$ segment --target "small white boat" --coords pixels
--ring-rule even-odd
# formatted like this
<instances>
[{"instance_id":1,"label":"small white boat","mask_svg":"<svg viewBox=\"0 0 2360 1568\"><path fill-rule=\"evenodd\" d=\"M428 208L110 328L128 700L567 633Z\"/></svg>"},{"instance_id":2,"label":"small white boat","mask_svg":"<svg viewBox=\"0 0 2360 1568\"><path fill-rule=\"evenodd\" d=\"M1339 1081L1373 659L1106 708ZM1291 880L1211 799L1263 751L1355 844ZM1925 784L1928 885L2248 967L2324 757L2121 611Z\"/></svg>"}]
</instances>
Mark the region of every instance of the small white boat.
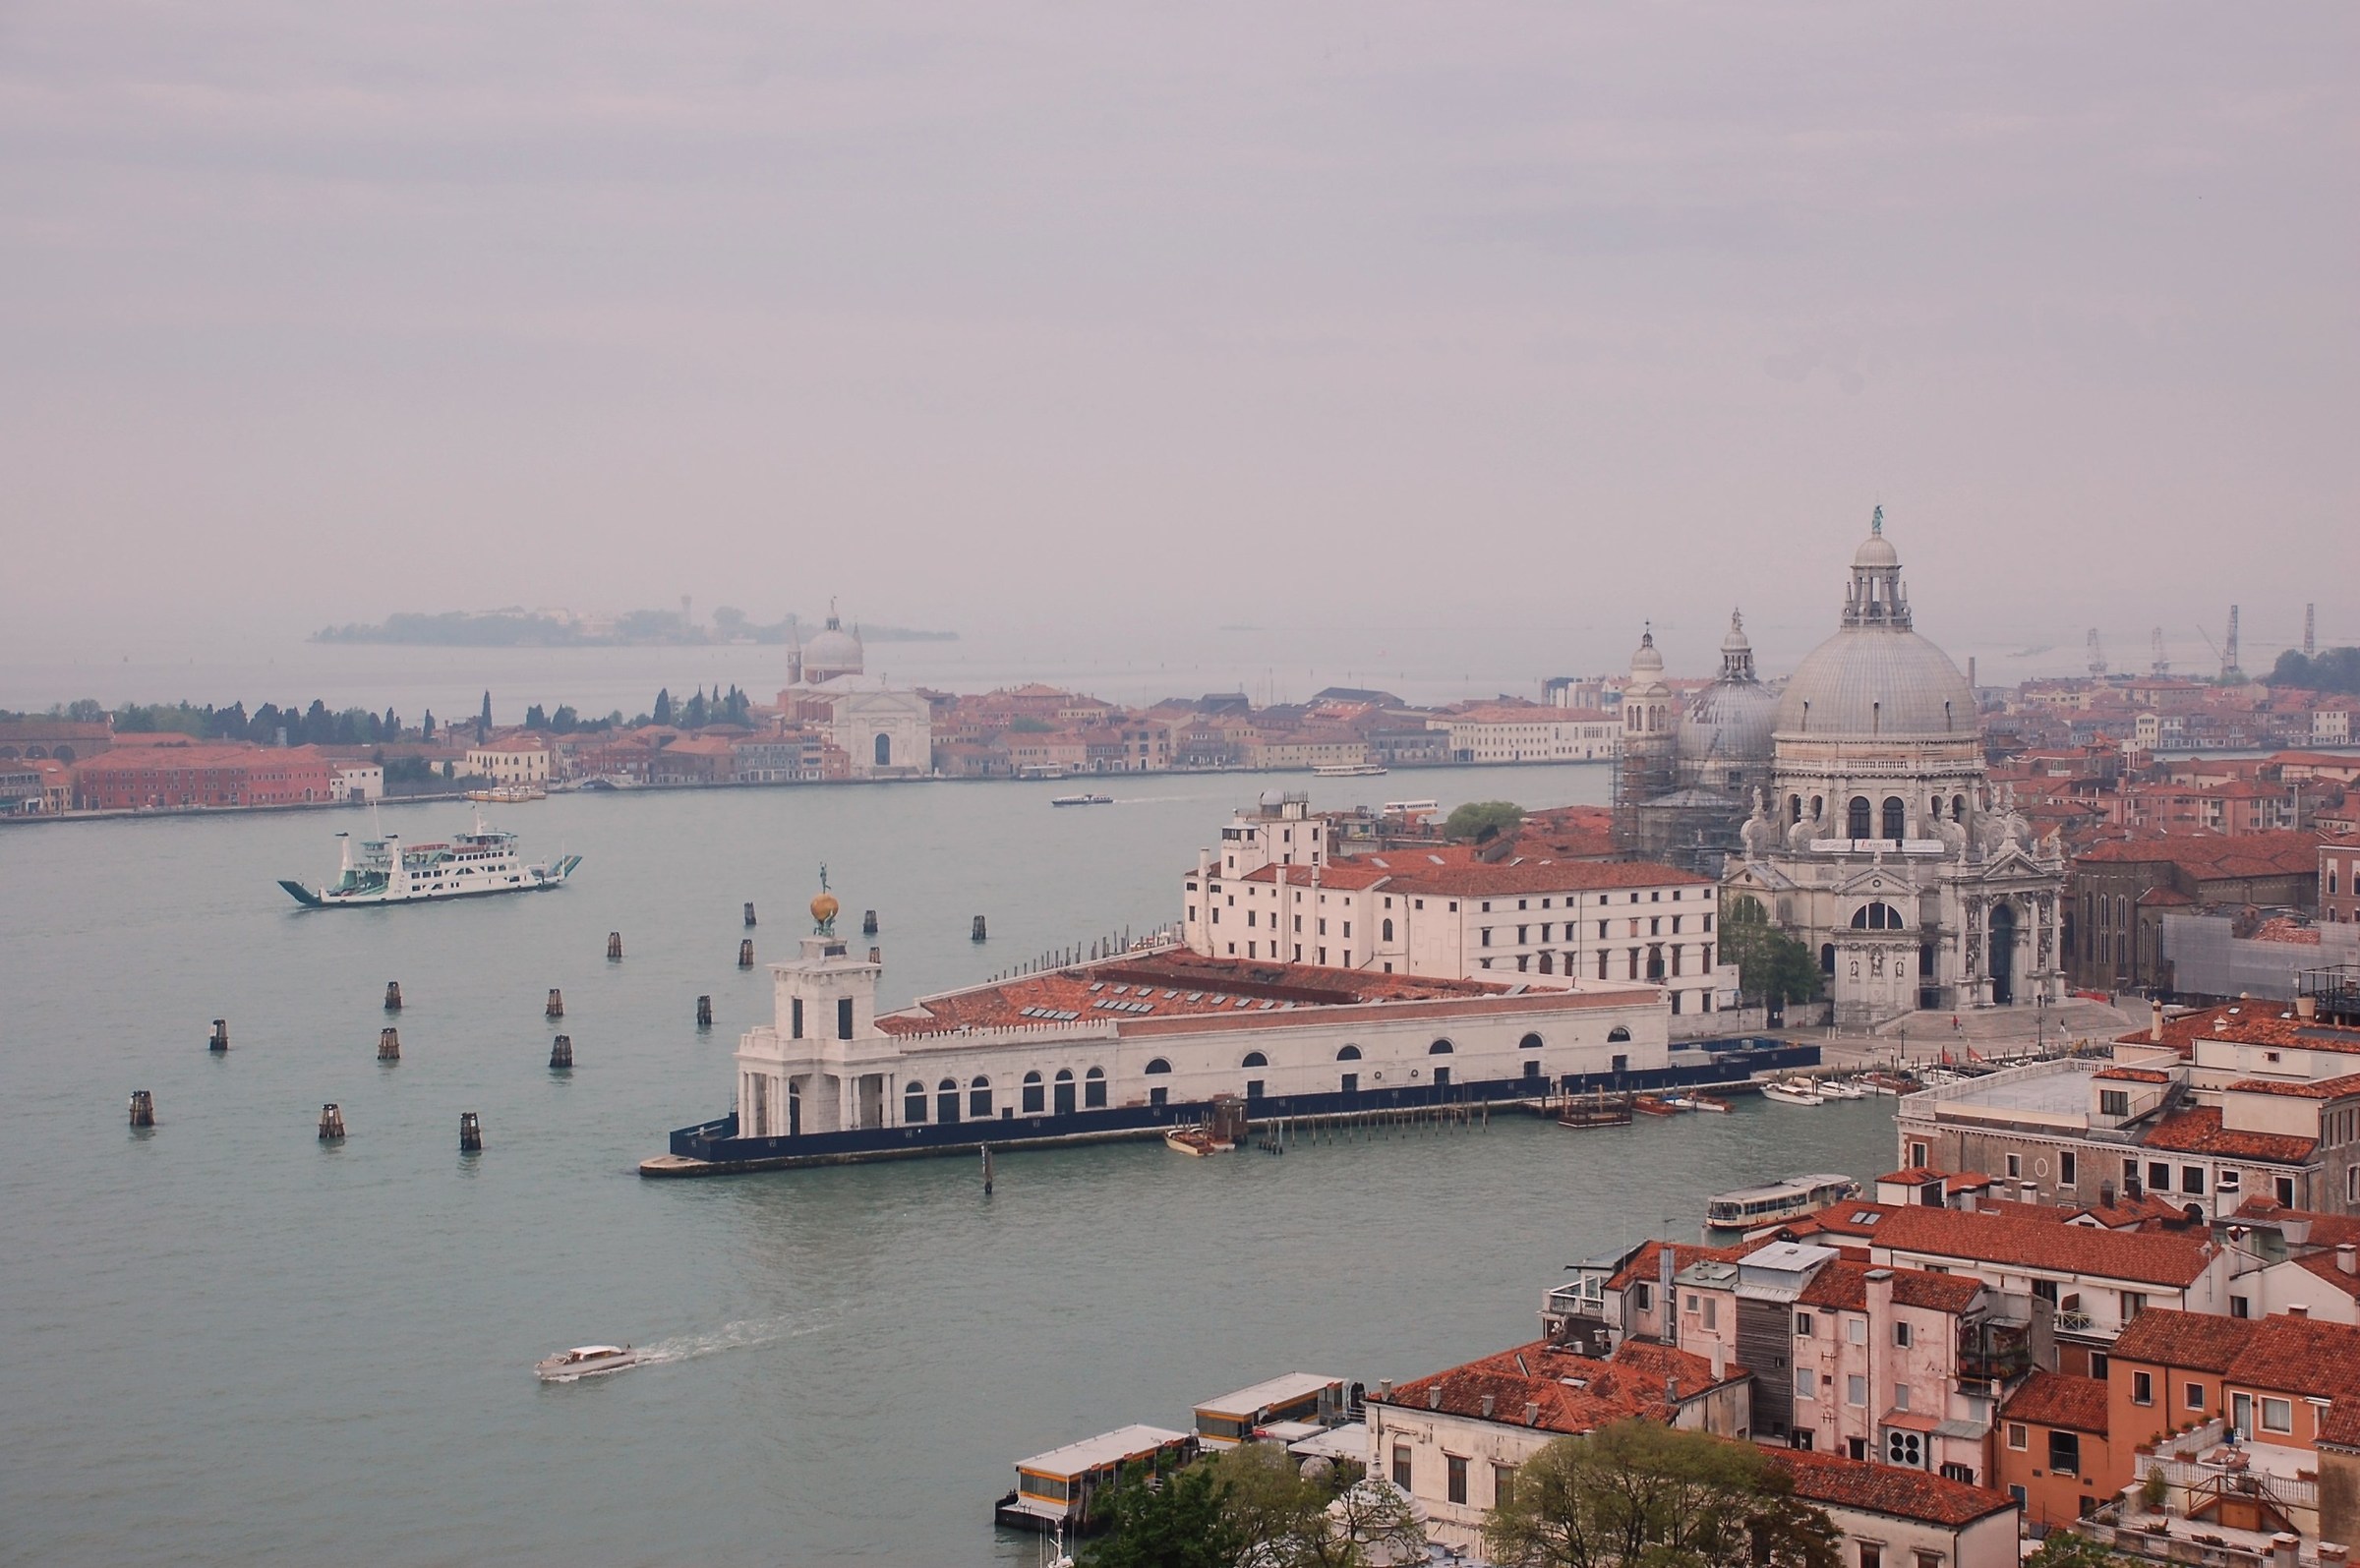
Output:
<instances>
[{"instance_id":1,"label":"small white boat","mask_svg":"<svg viewBox=\"0 0 2360 1568\"><path fill-rule=\"evenodd\" d=\"M1050 803L1054 806L1070 806L1107 804L1114 803L1113 797L1103 794L1085 793L1052 797Z\"/></svg>"},{"instance_id":2,"label":"small white boat","mask_svg":"<svg viewBox=\"0 0 2360 1568\"><path fill-rule=\"evenodd\" d=\"M1792 1078L1781 1082L1764 1084L1760 1092L1763 1098L1785 1104L1813 1107L1825 1104L1825 1097L1819 1093L1810 1080L1802 1078Z\"/></svg>"},{"instance_id":3,"label":"small white boat","mask_svg":"<svg viewBox=\"0 0 2360 1568\"><path fill-rule=\"evenodd\" d=\"M565 1381L621 1370L638 1364L641 1354L630 1346L592 1345L573 1348L550 1357L536 1364L536 1375L544 1381Z\"/></svg>"},{"instance_id":4,"label":"small white boat","mask_svg":"<svg viewBox=\"0 0 2360 1568\"><path fill-rule=\"evenodd\" d=\"M1815 1088L1824 1099L1858 1100L1867 1098L1868 1091L1850 1080L1833 1078L1816 1080Z\"/></svg>"},{"instance_id":5,"label":"small white boat","mask_svg":"<svg viewBox=\"0 0 2360 1568\"><path fill-rule=\"evenodd\" d=\"M1388 769L1380 764L1364 762L1314 765L1312 771L1316 778L1350 778L1386 776Z\"/></svg>"}]
</instances>

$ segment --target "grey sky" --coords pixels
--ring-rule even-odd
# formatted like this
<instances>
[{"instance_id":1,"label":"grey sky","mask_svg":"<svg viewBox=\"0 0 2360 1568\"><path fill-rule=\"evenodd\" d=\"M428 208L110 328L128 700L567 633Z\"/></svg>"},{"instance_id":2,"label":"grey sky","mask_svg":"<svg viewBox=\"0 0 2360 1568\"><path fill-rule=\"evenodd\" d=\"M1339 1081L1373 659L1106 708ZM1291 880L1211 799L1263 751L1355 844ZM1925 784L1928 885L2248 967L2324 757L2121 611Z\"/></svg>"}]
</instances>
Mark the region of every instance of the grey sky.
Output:
<instances>
[{"instance_id":1,"label":"grey sky","mask_svg":"<svg viewBox=\"0 0 2360 1568\"><path fill-rule=\"evenodd\" d=\"M1696 626L1698 667L1737 601L1790 661L1828 624L1849 548L1881 497L1930 630L1954 640L2069 637L2096 620L2133 664L2156 621L2184 640L2242 599L2251 643L2284 641L2313 598L2328 633L2360 638L2354 478L2356 13L2350 5L1282 5L273 4L20 0L0 8L0 651L279 635L403 609L735 603L763 617L841 597L874 619L1180 641L1223 622L1564 626L1563 668L1620 660L1640 617Z\"/></svg>"}]
</instances>

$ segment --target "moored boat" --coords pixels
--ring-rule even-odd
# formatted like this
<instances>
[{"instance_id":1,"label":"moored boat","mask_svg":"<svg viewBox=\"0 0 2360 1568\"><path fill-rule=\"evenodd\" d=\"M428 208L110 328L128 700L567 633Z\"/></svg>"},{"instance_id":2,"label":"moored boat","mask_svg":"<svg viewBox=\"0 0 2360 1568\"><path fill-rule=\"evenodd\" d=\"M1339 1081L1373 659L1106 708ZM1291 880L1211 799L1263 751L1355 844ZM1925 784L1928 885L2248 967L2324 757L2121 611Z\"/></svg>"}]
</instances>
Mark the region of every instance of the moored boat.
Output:
<instances>
[{"instance_id":1,"label":"moored boat","mask_svg":"<svg viewBox=\"0 0 2360 1568\"><path fill-rule=\"evenodd\" d=\"M1708 1227L1717 1230L1742 1230L1800 1217L1858 1193L1859 1182L1842 1174L1824 1173L1792 1177L1785 1181L1727 1191L1708 1200L1706 1218Z\"/></svg>"},{"instance_id":2,"label":"moored boat","mask_svg":"<svg viewBox=\"0 0 2360 1568\"><path fill-rule=\"evenodd\" d=\"M1728 1100L1718 1096L1698 1092L1688 1096L1692 1107L1695 1111L1723 1114L1733 1114L1734 1108Z\"/></svg>"},{"instance_id":3,"label":"moored boat","mask_svg":"<svg viewBox=\"0 0 2360 1568\"><path fill-rule=\"evenodd\" d=\"M1386 775L1389 772L1385 766L1374 763L1364 762L1315 765L1312 770L1315 777L1331 778L1377 777Z\"/></svg>"},{"instance_id":4,"label":"moored boat","mask_svg":"<svg viewBox=\"0 0 2360 1568\"><path fill-rule=\"evenodd\" d=\"M438 901L451 899L551 890L562 885L581 861L580 855L560 855L555 862L528 865L521 860L516 834L487 828L479 811L472 831L446 842L405 845L396 834L355 842L348 833L338 833L342 857L336 882L317 889L283 878L278 885L302 904L316 908Z\"/></svg>"},{"instance_id":5,"label":"moored boat","mask_svg":"<svg viewBox=\"0 0 2360 1568\"><path fill-rule=\"evenodd\" d=\"M547 790L535 785L522 784L512 784L466 791L465 798L478 803L523 803L547 799Z\"/></svg>"},{"instance_id":6,"label":"moored boat","mask_svg":"<svg viewBox=\"0 0 2360 1568\"><path fill-rule=\"evenodd\" d=\"M1760 1091L1763 1098L1785 1104L1808 1107L1822 1106L1826 1099L1809 1079L1797 1077L1778 1082L1764 1083Z\"/></svg>"},{"instance_id":7,"label":"moored boat","mask_svg":"<svg viewBox=\"0 0 2360 1568\"><path fill-rule=\"evenodd\" d=\"M1823 1078L1815 1081L1814 1087L1823 1098L1834 1099L1856 1100L1867 1098L1868 1091L1849 1079L1837 1078Z\"/></svg>"},{"instance_id":8,"label":"moored boat","mask_svg":"<svg viewBox=\"0 0 2360 1568\"><path fill-rule=\"evenodd\" d=\"M1676 1097L1642 1094L1631 1100L1632 1109L1641 1114L1662 1117L1674 1116L1685 1112L1689 1107Z\"/></svg>"},{"instance_id":9,"label":"moored boat","mask_svg":"<svg viewBox=\"0 0 2360 1568\"><path fill-rule=\"evenodd\" d=\"M1633 1119L1633 1097L1625 1094L1598 1094L1572 1097L1563 1103L1557 1118L1559 1127L1576 1130L1632 1125Z\"/></svg>"},{"instance_id":10,"label":"moored boat","mask_svg":"<svg viewBox=\"0 0 2360 1568\"><path fill-rule=\"evenodd\" d=\"M556 1354L536 1364L535 1374L544 1381L571 1381L583 1377L622 1370L639 1363L642 1355L630 1346L591 1345L575 1348Z\"/></svg>"}]
</instances>

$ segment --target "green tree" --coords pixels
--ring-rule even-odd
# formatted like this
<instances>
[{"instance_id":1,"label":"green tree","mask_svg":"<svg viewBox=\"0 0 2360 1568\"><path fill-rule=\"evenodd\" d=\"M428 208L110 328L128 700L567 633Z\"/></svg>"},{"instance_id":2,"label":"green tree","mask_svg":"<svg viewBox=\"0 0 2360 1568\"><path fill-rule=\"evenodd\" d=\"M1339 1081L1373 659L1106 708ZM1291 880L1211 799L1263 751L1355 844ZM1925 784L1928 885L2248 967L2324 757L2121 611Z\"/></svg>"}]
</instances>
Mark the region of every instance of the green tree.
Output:
<instances>
[{"instance_id":1,"label":"green tree","mask_svg":"<svg viewBox=\"0 0 2360 1568\"><path fill-rule=\"evenodd\" d=\"M673 706L668 687L660 689L656 699L651 722L660 726L670 726L673 721Z\"/></svg>"},{"instance_id":2,"label":"green tree","mask_svg":"<svg viewBox=\"0 0 2360 1568\"><path fill-rule=\"evenodd\" d=\"M2039 1548L2025 1560L2025 1568L2130 1568L2136 1560L2066 1528L2051 1531Z\"/></svg>"},{"instance_id":3,"label":"green tree","mask_svg":"<svg viewBox=\"0 0 2360 1568\"><path fill-rule=\"evenodd\" d=\"M1839 1536L1824 1512L1794 1497L1790 1472L1756 1446L1633 1419L1611 1423L1585 1438L1558 1438L1520 1467L1507 1499L1487 1514L1484 1542L1497 1563L1517 1568L1837 1568Z\"/></svg>"},{"instance_id":4,"label":"green tree","mask_svg":"<svg viewBox=\"0 0 2360 1568\"><path fill-rule=\"evenodd\" d=\"M1806 944L1771 925L1762 903L1750 896L1740 894L1724 899L1720 922L1722 958L1739 965L1740 990L1779 1004L1808 1001L1818 997L1823 977Z\"/></svg>"},{"instance_id":5,"label":"green tree","mask_svg":"<svg viewBox=\"0 0 2360 1568\"><path fill-rule=\"evenodd\" d=\"M1445 834L1453 841L1472 841L1483 837L1487 828L1504 835L1513 833L1520 825L1525 815L1524 808L1511 802L1495 800L1463 803L1450 813L1445 824Z\"/></svg>"},{"instance_id":6,"label":"green tree","mask_svg":"<svg viewBox=\"0 0 2360 1568\"><path fill-rule=\"evenodd\" d=\"M524 720L525 727L540 731L549 727L550 720L542 705L537 702L528 707Z\"/></svg>"},{"instance_id":7,"label":"green tree","mask_svg":"<svg viewBox=\"0 0 2360 1568\"><path fill-rule=\"evenodd\" d=\"M1111 1496L1111 1529L1082 1554L1084 1568L1234 1568L1244 1544L1222 1513L1225 1488L1212 1464L1201 1463L1187 1466L1150 1488L1143 1467L1131 1466Z\"/></svg>"},{"instance_id":8,"label":"green tree","mask_svg":"<svg viewBox=\"0 0 2360 1568\"><path fill-rule=\"evenodd\" d=\"M1034 716L1017 716L1008 726L1010 732L1025 733L1048 733L1054 726L1048 722Z\"/></svg>"},{"instance_id":9,"label":"green tree","mask_svg":"<svg viewBox=\"0 0 2360 1568\"><path fill-rule=\"evenodd\" d=\"M1423 1555L1424 1534L1408 1499L1387 1483L1360 1481L1356 1466L1348 1473L1324 1465L1319 1479L1307 1479L1297 1461L1276 1443L1248 1443L1210 1460L1223 1492L1222 1515L1241 1542L1239 1560L1263 1568L1362 1568L1374 1553L1387 1563Z\"/></svg>"},{"instance_id":10,"label":"green tree","mask_svg":"<svg viewBox=\"0 0 2360 1568\"><path fill-rule=\"evenodd\" d=\"M2340 647L2324 650L2315 656L2307 656L2297 649L2288 649L2280 655L2267 680L2270 685L2342 694L2360 693L2360 648Z\"/></svg>"}]
</instances>

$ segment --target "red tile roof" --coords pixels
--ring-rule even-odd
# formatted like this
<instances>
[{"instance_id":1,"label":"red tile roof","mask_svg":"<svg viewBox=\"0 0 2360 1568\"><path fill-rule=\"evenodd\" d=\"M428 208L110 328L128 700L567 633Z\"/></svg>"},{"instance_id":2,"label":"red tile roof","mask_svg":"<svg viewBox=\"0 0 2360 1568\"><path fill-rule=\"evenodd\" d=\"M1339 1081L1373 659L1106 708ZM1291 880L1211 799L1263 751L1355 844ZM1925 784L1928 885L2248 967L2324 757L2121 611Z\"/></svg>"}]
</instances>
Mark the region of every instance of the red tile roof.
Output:
<instances>
[{"instance_id":1,"label":"red tile roof","mask_svg":"<svg viewBox=\"0 0 2360 1568\"><path fill-rule=\"evenodd\" d=\"M2109 1352L2114 1360L2224 1373L2246 1347L2254 1328L2253 1320L2153 1307L2138 1314L2120 1333Z\"/></svg>"},{"instance_id":2,"label":"red tile roof","mask_svg":"<svg viewBox=\"0 0 2360 1568\"><path fill-rule=\"evenodd\" d=\"M1793 1477L1796 1496L1818 1505L1863 1511L1955 1529L2018 1506L2008 1495L1920 1471L1846 1459L1835 1455L1789 1450L1770 1455Z\"/></svg>"},{"instance_id":3,"label":"red tile roof","mask_svg":"<svg viewBox=\"0 0 2360 1568\"><path fill-rule=\"evenodd\" d=\"M2360 1073L2331 1078L2305 1082L2260 1079L2241 1079L2227 1085L2225 1092L2260 1093L2313 1099L2329 1100L2360 1093Z\"/></svg>"},{"instance_id":4,"label":"red tile roof","mask_svg":"<svg viewBox=\"0 0 2360 1568\"><path fill-rule=\"evenodd\" d=\"M1928 1207L1898 1208L1880 1222L1872 1242L1881 1249L2186 1288L2204 1273L2213 1249L2194 1237L2156 1232L2124 1232L2074 1227L2006 1215L1962 1212Z\"/></svg>"},{"instance_id":5,"label":"red tile roof","mask_svg":"<svg viewBox=\"0 0 2360 1568\"><path fill-rule=\"evenodd\" d=\"M2143 1145L2154 1150L2203 1154L2268 1162L2306 1163L2317 1149L2316 1138L2224 1129L2219 1107L2201 1107L2165 1116L2149 1133Z\"/></svg>"},{"instance_id":6,"label":"red tile roof","mask_svg":"<svg viewBox=\"0 0 2360 1568\"><path fill-rule=\"evenodd\" d=\"M1539 1341L1396 1386L1388 1403L1407 1411L1436 1411L1464 1419L1484 1420L1559 1433L1583 1433L1615 1421L1636 1417L1669 1422L1675 1411L1665 1400L1668 1377L1675 1400L1685 1401L1724 1382L1751 1375L1734 1367L1716 1381L1709 1362L1696 1355L1644 1341L1625 1341L1608 1361L1586 1358ZM1526 1421L1527 1403L1538 1407L1534 1421ZM1493 1406L1488 1416L1483 1409L1487 1396Z\"/></svg>"},{"instance_id":7,"label":"red tile roof","mask_svg":"<svg viewBox=\"0 0 2360 1568\"><path fill-rule=\"evenodd\" d=\"M2360 1400L2360 1327L2313 1318L2273 1315L2255 1322L2251 1340L2223 1374L2231 1381L2306 1397L2327 1396L2337 1401Z\"/></svg>"},{"instance_id":8,"label":"red tile roof","mask_svg":"<svg viewBox=\"0 0 2360 1568\"><path fill-rule=\"evenodd\" d=\"M1425 977L1200 957L1184 951L1094 961L918 1000L905 1011L877 1018L878 1029L894 1034L1090 1020L1111 1023L1150 1017L1266 1016L1291 1009L1506 996L1508 985L1439 977ZM1550 1000L1571 1000L1580 994L1548 992ZM1077 1015L1070 1018L1042 1017L1043 1013Z\"/></svg>"},{"instance_id":9,"label":"red tile roof","mask_svg":"<svg viewBox=\"0 0 2360 1568\"><path fill-rule=\"evenodd\" d=\"M2140 1082L2154 1084L2167 1084L2173 1081L2173 1074L2161 1071L2121 1067L2111 1067L2099 1071L2092 1075L2096 1079Z\"/></svg>"},{"instance_id":10,"label":"red tile roof","mask_svg":"<svg viewBox=\"0 0 2360 1568\"><path fill-rule=\"evenodd\" d=\"M1974 1275L1938 1274L1919 1269L1892 1268L1893 1300L1897 1306L1933 1310L1956 1315L1967 1310L1981 1293L1984 1283ZM1863 1263L1838 1260L1823 1264L1798 1298L1800 1304L1822 1308L1865 1311L1867 1305L1867 1277L1872 1267Z\"/></svg>"},{"instance_id":11,"label":"red tile roof","mask_svg":"<svg viewBox=\"0 0 2360 1568\"><path fill-rule=\"evenodd\" d=\"M2108 1432L2108 1384L2100 1379L2041 1370L2034 1372L2005 1402L2000 1413L2009 1420L2100 1434Z\"/></svg>"}]
</instances>

